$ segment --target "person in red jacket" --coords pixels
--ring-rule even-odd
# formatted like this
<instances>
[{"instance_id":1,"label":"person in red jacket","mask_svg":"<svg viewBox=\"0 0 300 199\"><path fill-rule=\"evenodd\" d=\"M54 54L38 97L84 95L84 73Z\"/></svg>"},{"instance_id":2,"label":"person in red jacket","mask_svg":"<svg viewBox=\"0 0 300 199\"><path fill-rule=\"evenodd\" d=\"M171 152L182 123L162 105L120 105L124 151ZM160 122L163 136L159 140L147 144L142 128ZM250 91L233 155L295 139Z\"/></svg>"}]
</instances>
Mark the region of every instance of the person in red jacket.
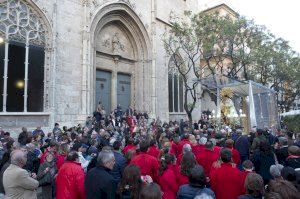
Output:
<instances>
[{"instance_id":1,"label":"person in red jacket","mask_svg":"<svg viewBox=\"0 0 300 199\"><path fill-rule=\"evenodd\" d=\"M211 169L212 166L214 162L218 160L219 156L219 152L218 154L214 149L214 146L212 142L211 141L207 141L205 145L205 150L197 155L196 159L199 165L201 165L204 169L205 175L208 176L209 176Z\"/></svg>"},{"instance_id":2,"label":"person in red jacket","mask_svg":"<svg viewBox=\"0 0 300 199\"><path fill-rule=\"evenodd\" d=\"M205 145L207 141L207 138L206 137L202 137L201 139L200 137L199 144L193 145L192 147L192 151L195 155L196 157L205 150Z\"/></svg>"},{"instance_id":3,"label":"person in red jacket","mask_svg":"<svg viewBox=\"0 0 300 199\"><path fill-rule=\"evenodd\" d=\"M48 152L52 152L54 155L56 160L57 158L57 154L58 148L59 146L57 142L53 141L52 142L51 140L50 145L41 156L40 159L40 164L43 164L45 161L45 159L48 154Z\"/></svg>"},{"instance_id":4,"label":"person in red jacket","mask_svg":"<svg viewBox=\"0 0 300 199\"><path fill-rule=\"evenodd\" d=\"M78 161L79 156L78 155L76 151L71 151L67 156L66 161L62 166L59 171L57 175L56 182L56 199L84 199L86 198L84 186L85 175L80 163Z\"/></svg>"},{"instance_id":5,"label":"person in red jacket","mask_svg":"<svg viewBox=\"0 0 300 199\"><path fill-rule=\"evenodd\" d=\"M181 155L183 148L183 146L186 144L191 144L189 140L189 135L190 134L186 133L183 135L183 139L179 142L178 146L178 150Z\"/></svg>"},{"instance_id":6,"label":"person in red jacket","mask_svg":"<svg viewBox=\"0 0 300 199\"><path fill-rule=\"evenodd\" d=\"M236 165L240 165L241 163L240 154L237 150L233 148L234 142L232 139L229 139L225 141L225 147L231 151L232 153L232 157L233 161Z\"/></svg>"},{"instance_id":7,"label":"person in red jacket","mask_svg":"<svg viewBox=\"0 0 300 199\"><path fill-rule=\"evenodd\" d=\"M140 153L133 158L130 163L131 164L133 164L139 167L142 175L147 175L151 176L154 182L158 182L158 175L159 163L157 159L152 156L147 154L148 149L149 145L147 141L141 141L140 146Z\"/></svg>"},{"instance_id":8,"label":"person in red jacket","mask_svg":"<svg viewBox=\"0 0 300 199\"><path fill-rule=\"evenodd\" d=\"M132 150L130 151L135 151L136 149L136 145L134 145L134 139L133 138L129 138L127 142L127 144L124 148L122 152L123 152L124 156L125 155L129 152L128 151Z\"/></svg>"},{"instance_id":9,"label":"person in red jacket","mask_svg":"<svg viewBox=\"0 0 300 199\"><path fill-rule=\"evenodd\" d=\"M197 164L194 154L192 152L189 152L185 153L182 159L182 161L180 167L177 171L176 173L177 179L179 186L190 183L188 177L190 174L191 169L194 168L195 164L196 166Z\"/></svg>"},{"instance_id":10,"label":"person in red jacket","mask_svg":"<svg viewBox=\"0 0 300 199\"><path fill-rule=\"evenodd\" d=\"M181 152L180 150L179 152L179 144L180 138L176 136L176 138L175 136L172 142L171 141L170 154L176 155L174 156L177 158L178 158Z\"/></svg>"},{"instance_id":11,"label":"person in red jacket","mask_svg":"<svg viewBox=\"0 0 300 199\"><path fill-rule=\"evenodd\" d=\"M253 173L254 167L253 163L249 160L245 160L247 161L244 161L242 165L243 169L242 173L241 171L242 180L242 184L245 185L245 182L247 177L249 173ZM243 194L247 193L246 192L245 186L243 186Z\"/></svg>"},{"instance_id":12,"label":"person in red jacket","mask_svg":"<svg viewBox=\"0 0 300 199\"><path fill-rule=\"evenodd\" d=\"M162 198L165 199L176 199L176 195L179 187L178 183L176 179L176 174L174 170L175 158L175 156L171 154L165 154L161 159L159 171L159 184L163 193L164 193Z\"/></svg>"},{"instance_id":13,"label":"person in red jacket","mask_svg":"<svg viewBox=\"0 0 300 199\"><path fill-rule=\"evenodd\" d=\"M151 139L150 144L150 146L147 153L148 154L156 158L158 158L160 153L160 151L156 145L154 144L156 143L155 139Z\"/></svg>"},{"instance_id":14,"label":"person in red jacket","mask_svg":"<svg viewBox=\"0 0 300 199\"><path fill-rule=\"evenodd\" d=\"M210 177L210 181L212 190L215 192L216 196L217 199L234 199L238 197L240 195L242 195L243 188L243 184L242 180L241 173L231 161L232 157L232 155L231 151L225 148L221 150L220 154L221 162L219 167L212 170L211 169Z\"/></svg>"}]
</instances>

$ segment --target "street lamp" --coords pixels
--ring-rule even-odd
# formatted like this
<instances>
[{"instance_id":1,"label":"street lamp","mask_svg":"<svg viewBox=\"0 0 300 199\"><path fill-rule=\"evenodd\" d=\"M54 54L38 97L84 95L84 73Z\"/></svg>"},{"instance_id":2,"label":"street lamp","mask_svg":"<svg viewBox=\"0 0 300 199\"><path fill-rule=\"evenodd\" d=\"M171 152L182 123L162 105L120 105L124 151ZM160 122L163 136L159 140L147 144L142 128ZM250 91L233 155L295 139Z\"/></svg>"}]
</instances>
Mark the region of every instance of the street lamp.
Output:
<instances>
[{"instance_id":1,"label":"street lamp","mask_svg":"<svg viewBox=\"0 0 300 199\"><path fill-rule=\"evenodd\" d=\"M2 37L0 37L0 44L4 43L4 38Z\"/></svg>"}]
</instances>

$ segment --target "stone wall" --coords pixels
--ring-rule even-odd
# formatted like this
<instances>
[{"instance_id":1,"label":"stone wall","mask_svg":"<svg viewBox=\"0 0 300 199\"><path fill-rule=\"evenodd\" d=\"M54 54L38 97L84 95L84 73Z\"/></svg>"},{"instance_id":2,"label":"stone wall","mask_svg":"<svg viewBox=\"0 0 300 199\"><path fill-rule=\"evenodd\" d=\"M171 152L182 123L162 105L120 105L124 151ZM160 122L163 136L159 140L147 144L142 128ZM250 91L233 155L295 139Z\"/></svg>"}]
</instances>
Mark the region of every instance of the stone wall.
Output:
<instances>
[{"instance_id":1,"label":"stone wall","mask_svg":"<svg viewBox=\"0 0 300 199\"><path fill-rule=\"evenodd\" d=\"M183 17L184 10L198 11L198 0L84 0L28 0L34 9L38 9L48 21L51 30L49 30L49 59L49 71L45 73L47 99L48 107L43 111L51 113L48 116L42 116L22 115L0 116L1 124L8 127L28 126L33 127L41 123L43 127L51 128L55 122L59 122L61 126L65 125L70 126L84 121L87 115L91 114L94 109L94 95L93 86L94 78L93 74L95 70L93 56L93 52L95 45L92 40L94 32L91 32L91 28L97 15L106 6L120 3L126 5L138 18L137 22L141 32L138 41L143 36L145 41L140 42L144 49L143 53L144 61L138 57L136 61L145 68L145 74L139 76L139 81L146 85L141 87L137 86L137 93L142 93L144 97L139 94L137 99L141 105L145 103L146 110L150 111L152 117L160 117L161 120L165 121L169 120L168 103L168 65L169 59L163 47L162 36L169 27L169 15L171 10Z\"/></svg>"}]
</instances>

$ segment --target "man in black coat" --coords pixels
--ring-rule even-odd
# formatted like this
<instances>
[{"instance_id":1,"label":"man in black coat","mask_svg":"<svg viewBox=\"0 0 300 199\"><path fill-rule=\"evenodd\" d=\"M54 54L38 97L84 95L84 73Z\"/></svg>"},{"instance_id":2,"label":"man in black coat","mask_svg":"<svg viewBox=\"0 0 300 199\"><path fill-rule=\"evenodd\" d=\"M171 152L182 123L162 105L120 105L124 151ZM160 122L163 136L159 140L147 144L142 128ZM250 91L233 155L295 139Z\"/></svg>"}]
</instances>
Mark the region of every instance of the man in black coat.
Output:
<instances>
[{"instance_id":1,"label":"man in black coat","mask_svg":"<svg viewBox=\"0 0 300 199\"><path fill-rule=\"evenodd\" d=\"M275 149L275 153L277 157L278 163L284 165L282 166L286 166L286 160L289 155L288 150L288 142L287 138L283 137L280 137L279 140L279 145L278 147L280 148Z\"/></svg>"},{"instance_id":2,"label":"man in black coat","mask_svg":"<svg viewBox=\"0 0 300 199\"><path fill-rule=\"evenodd\" d=\"M249 148L250 146L249 141L247 135L242 135L242 131L241 129L237 129L236 131L237 135L237 139L235 141L235 149L239 151L241 160L241 163L245 162L244 161L249 159Z\"/></svg>"},{"instance_id":3,"label":"man in black coat","mask_svg":"<svg viewBox=\"0 0 300 199\"><path fill-rule=\"evenodd\" d=\"M115 159L115 163L114 167L111 171L110 174L113 176L116 183L117 184L119 183L122 177L123 171L126 165L126 159L122 153L120 152L120 148L122 144L121 143L120 141L115 141L113 144L113 151Z\"/></svg>"},{"instance_id":4,"label":"man in black coat","mask_svg":"<svg viewBox=\"0 0 300 199\"><path fill-rule=\"evenodd\" d=\"M22 129L22 131L19 135L18 138L18 142L19 142L21 146L25 146L28 142L29 144L28 140L28 136L29 138L27 130L24 126Z\"/></svg>"},{"instance_id":5,"label":"man in black coat","mask_svg":"<svg viewBox=\"0 0 300 199\"><path fill-rule=\"evenodd\" d=\"M115 163L115 159L114 154L112 151L108 150L104 150L99 153L98 158L98 165L94 168L90 170L87 174L85 181L85 187L87 199L113 199L115 198L116 190L117 185L116 184L113 177L109 172L113 169Z\"/></svg>"}]
</instances>

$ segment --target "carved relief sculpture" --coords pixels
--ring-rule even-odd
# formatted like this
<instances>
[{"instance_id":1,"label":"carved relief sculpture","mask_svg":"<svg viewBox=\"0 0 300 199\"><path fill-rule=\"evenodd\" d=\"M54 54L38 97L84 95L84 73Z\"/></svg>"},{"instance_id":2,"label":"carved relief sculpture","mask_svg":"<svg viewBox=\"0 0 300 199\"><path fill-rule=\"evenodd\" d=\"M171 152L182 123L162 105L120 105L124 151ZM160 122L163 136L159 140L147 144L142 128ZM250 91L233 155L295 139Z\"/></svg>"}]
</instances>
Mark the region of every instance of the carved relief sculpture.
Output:
<instances>
[{"instance_id":1,"label":"carved relief sculpture","mask_svg":"<svg viewBox=\"0 0 300 199\"><path fill-rule=\"evenodd\" d=\"M115 54L119 54L121 50L122 51L125 51L125 47L121 42L119 37L119 33L115 33L112 40L112 53Z\"/></svg>"}]
</instances>

